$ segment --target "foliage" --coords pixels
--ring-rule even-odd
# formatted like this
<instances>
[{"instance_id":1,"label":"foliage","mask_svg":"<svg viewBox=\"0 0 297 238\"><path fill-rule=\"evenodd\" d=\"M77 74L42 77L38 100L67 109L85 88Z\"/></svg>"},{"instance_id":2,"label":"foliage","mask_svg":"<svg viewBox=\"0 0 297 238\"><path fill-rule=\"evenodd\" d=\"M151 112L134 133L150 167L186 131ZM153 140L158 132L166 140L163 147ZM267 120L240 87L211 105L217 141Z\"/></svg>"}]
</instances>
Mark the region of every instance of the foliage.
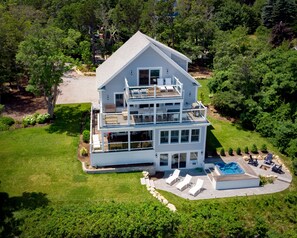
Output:
<instances>
[{"instance_id":1,"label":"foliage","mask_svg":"<svg viewBox=\"0 0 297 238\"><path fill-rule=\"evenodd\" d=\"M83 140L84 142L89 143L90 137L90 131L88 130L84 130L82 134L83 134Z\"/></svg>"},{"instance_id":2,"label":"foliage","mask_svg":"<svg viewBox=\"0 0 297 238\"><path fill-rule=\"evenodd\" d=\"M233 154L233 149L230 147L228 150L228 154L232 156Z\"/></svg>"},{"instance_id":3,"label":"foliage","mask_svg":"<svg viewBox=\"0 0 297 238\"><path fill-rule=\"evenodd\" d=\"M226 155L225 152L224 148L221 148L220 153L221 156L225 156Z\"/></svg>"},{"instance_id":4,"label":"foliage","mask_svg":"<svg viewBox=\"0 0 297 238\"><path fill-rule=\"evenodd\" d=\"M14 124L15 122L15 120L14 119L10 117L6 117L2 116L1 118L0 116L0 123L10 126Z\"/></svg>"},{"instance_id":5,"label":"foliage","mask_svg":"<svg viewBox=\"0 0 297 238\"><path fill-rule=\"evenodd\" d=\"M83 156L87 156L88 154L88 150L84 147L80 149L80 155Z\"/></svg>"},{"instance_id":6,"label":"foliage","mask_svg":"<svg viewBox=\"0 0 297 238\"><path fill-rule=\"evenodd\" d=\"M50 115L47 113L43 114L41 114L37 115L36 120L37 123L39 124L43 124L47 122L50 118Z\"/></svg>"},{"instance_id":7,"label":"foliage","mask_svg":"<svg viewBox=\"0 0 297 238\"><path fill-rule=\"evenodd\" d=\"M274 183L275 179L274 177L268 177L259 175L260 181L260 186L265 186L263 185Z\"/></svg>"},{"instance_id":8,"label":"foliage","mask_svg":"<svg viewBox=\"0 0 297 238\"><path fill-rule=\"evenodd\" d=\"M252 153L257 154L258 152L258 150L256 144L253 144L251 150Z\"/></svg>"},{"instance_id":9,"label":"foliage","mask_svg":"<svg viewBox=\"0 0 297 238\"><path fill-rule=\"evenodd\" d=\"M236 150L236 154L239 155L241 155L241 148L239 146Z\"/></svg>"},{"instance_id":10,"label":"foliage","mask_svg":"<svg viewBox=\"0 0 297 238\"><path fill-rule=\"evenodd\" d=\"M1 104L0 105L0 116L4 110L5 106Z\"/></svg>"},{"instance_id":11,"label":"foliage","mask_svg":"<svg viewBox=\"0 0 297 238\"><path fill-rule=\"evenodd\" d=\"M246 145L246 147L244 147L244 153L247 154L249 153L249 149Z\"/></svg>"},{"instance_id":12,"label":"foliage","mask_svg":"<svg viewBox=\"0 0 297 238\"><path fill-rule=\"evenodd\" d=\"M267 153L267 145L266 144L262 144L261 149L260 148L261 152L266 153Z\"/></svg>"},{"instance_id":13,"label":"foliage","mask_svg":"<svg viewBox=\"0 0 297 238\"><path fill-rule=\"evenodd\" d=\"M0 123L0 131L4 131L9 130L10 127L8 127L10 126L1 122Z\"/></svg>"},{"instance_id":14,"label":"foliage","mask_svg":"<svg viewBox=\"0 0 297 238\"><path fill-rule=\"evenodd\" d=\"M28 115L24 117L23 118L22 123L24 127L26 127L30 125L35 125L36 123L40 124L44 124L46 122L50 119L50 115L48 113L42 114L36 113L32 115Z\"/></svg>"}]
</instances>

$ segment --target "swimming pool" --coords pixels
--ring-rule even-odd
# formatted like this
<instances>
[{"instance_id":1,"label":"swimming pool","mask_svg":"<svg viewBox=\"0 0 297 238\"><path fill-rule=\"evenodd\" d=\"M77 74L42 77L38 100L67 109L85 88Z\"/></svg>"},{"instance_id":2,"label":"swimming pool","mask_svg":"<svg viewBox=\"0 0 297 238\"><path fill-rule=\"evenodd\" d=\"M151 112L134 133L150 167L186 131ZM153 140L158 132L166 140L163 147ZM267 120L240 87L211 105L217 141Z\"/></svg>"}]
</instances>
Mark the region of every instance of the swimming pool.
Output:
<instances>
[{"instance_id":1,"label":"swimming pool","mask_svg":"<svg viewBox=\"0 0 297 238\"><path fill-rule=\"evenodd\" d=\"M217 162L219 163L215 163L216 166L223 176L224 175L230 175L239 174L243 174L245 173L243 169L239 166L239 164L235 162L231 162L226 164L222 162Z\"/></svg>"}]
</instances>

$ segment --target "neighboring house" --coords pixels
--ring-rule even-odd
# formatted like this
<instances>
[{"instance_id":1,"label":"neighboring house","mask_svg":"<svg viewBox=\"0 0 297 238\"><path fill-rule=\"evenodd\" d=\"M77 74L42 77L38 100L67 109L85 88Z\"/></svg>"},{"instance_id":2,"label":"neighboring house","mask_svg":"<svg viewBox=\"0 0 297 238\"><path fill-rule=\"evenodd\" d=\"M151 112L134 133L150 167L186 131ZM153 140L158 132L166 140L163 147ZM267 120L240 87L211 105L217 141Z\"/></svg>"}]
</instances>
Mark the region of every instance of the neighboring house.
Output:
<instances>
[{"instance_id":1,"label":"neighboring house","mask_svg":"<svg viewBox=\"0 0 297 238\"><path fill-rule=\"evenodd\" d=\"M141 32L137 32L109 58L97 68L96 75L98 83L99 103L99 108L92 110L92 133L90 147L91 166L105 166L150 163L154 165L155 169L160 171L178 168L192 168L204 166L207 127L209 123L206 118L207 110L202 103L197 101L199 83L190 76L187 72L190 59L173 49L149 37Z\"/></svg>"}]
</instances>

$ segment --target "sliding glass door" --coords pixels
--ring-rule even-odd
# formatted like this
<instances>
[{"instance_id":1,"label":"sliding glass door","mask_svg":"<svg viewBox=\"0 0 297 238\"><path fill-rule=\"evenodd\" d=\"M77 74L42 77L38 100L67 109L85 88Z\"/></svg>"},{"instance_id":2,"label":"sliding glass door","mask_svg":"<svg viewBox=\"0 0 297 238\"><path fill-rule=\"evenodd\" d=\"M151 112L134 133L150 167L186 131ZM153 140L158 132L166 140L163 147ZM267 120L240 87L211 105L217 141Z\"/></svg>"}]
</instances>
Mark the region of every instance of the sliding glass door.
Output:
<instances>
[{"instance_id":1,"label":"sliding glass door","mask_svg":"<svg viewBox=\"0 0 297 238\"><path fill-rule=\"evenodd\" d=\"M186 164L187 154L185 153L174 153L176 154L172 154L171 161L171 167L172 169L181 168L186 168Z\"/></svg>"}]
</instances>

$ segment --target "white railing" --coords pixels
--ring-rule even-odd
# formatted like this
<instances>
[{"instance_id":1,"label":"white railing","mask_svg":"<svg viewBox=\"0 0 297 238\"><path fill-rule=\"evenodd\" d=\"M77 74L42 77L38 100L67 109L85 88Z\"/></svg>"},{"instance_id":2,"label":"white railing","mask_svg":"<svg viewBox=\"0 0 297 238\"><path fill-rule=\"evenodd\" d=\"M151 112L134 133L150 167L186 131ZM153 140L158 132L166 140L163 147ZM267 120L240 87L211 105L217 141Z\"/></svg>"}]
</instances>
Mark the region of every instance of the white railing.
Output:
<instances>
[{"instance_id":1,"label":"white railing","mask_svg":"<svg viewBox=\"0 0 297 238\"><path fill-rule=\"evenodd\" d=\"M130 141L130 145L129 146L129 142L109 142L104 144L104 150L101 141L100 144L100 149L94 147L93 143L90 143L90 150L93 152L112 152L129 151L144 150L153 149L153 140L144 140L142 141Z\"/></svg>"}]
</instances>

